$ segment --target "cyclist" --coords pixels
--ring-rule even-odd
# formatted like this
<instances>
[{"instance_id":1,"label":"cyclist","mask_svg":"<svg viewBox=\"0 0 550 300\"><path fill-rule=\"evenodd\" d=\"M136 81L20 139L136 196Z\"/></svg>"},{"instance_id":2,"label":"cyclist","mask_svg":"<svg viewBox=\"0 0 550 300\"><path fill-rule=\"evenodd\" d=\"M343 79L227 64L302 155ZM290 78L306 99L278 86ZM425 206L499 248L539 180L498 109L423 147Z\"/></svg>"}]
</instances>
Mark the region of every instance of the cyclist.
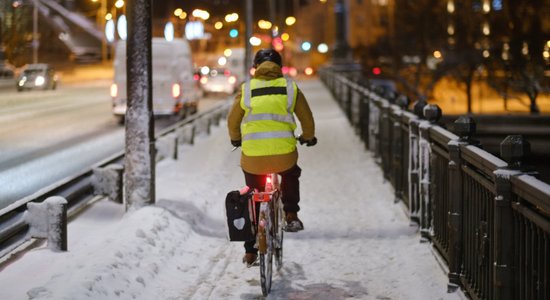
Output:
<instances>
[{"instance_id":1,"label":"cyclist","mask_svg":"<svg viewBox=\"0 0 550 300\"><path fill-rule=\"evenodd\" d=\"M295 232L303 230L304 226L297 214L300 209L299 180L301 170L297 163L298 156L294 131L297 127L293 116L296 115L301 124L302 132L298 139L300 143L309 146L314 146L317 142L313 116L309 106L303 94L294 82L282 76L282 59L279 53L272 49L262 49L255 54L253 65L255 72L253 78L243 84L235 99L228 116L228 127L231 144L236 147L242 146L241 161L241 167L244 173L246 185L261 190L265 184L265 174L276 173L281 175L282 202L284 207L286 224L284 229L289 232ZM245 251L243 262L250 266L257 260L257 250L254 246L255 239L244 243Z\"/></svg>"}]
</instances>

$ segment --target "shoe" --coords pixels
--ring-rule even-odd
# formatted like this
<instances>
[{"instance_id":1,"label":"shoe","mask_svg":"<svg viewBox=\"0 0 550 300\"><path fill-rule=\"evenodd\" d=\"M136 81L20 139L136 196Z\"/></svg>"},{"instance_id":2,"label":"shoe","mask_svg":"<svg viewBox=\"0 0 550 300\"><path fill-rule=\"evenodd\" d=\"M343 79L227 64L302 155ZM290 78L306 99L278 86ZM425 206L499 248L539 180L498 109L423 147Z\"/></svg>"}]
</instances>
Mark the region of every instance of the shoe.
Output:
<instances>
[{"instance_id":1,"label":"shoe","mask_svg":"<svg viewBox=\"0 0 550 300\"><path fill-rule=\"evenodd\" d=\"M245 253L244 257L243 258L243 264L244 262L249 269L251 267L259 264L257 262L258 255L254 253Z\"/></svg>"},{"instance_id":2,"label":"shoe","mask_svg":"<svg viewBox=\"0 0 550 300\"><path fill-rule=\"evenodd\" d=\"M297 232L303 230L304 228L302 221L299 219L296 212L287 212L286 215L286 224L283 228L284 231L291 232Z\"/></svg>"}]
</instances>

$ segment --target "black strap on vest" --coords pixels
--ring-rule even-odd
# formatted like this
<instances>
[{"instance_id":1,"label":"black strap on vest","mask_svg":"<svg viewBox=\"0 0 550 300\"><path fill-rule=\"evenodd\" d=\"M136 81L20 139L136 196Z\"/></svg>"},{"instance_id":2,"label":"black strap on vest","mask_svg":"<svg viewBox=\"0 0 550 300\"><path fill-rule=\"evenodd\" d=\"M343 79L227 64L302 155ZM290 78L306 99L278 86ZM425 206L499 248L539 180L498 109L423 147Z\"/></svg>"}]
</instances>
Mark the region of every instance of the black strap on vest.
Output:
<instances>
[{"instance_id":1,"label":"black strap on vest","mask_svg":"<svg viewBox=\"0 0 550 300\"><path fill-rule=\"evenodd\" d=\"M262 88L252 89L251 92L251 97L254 97L268 95L286 95L287 91L286 87L264 87Z\"/></svg>"}]
</instances>

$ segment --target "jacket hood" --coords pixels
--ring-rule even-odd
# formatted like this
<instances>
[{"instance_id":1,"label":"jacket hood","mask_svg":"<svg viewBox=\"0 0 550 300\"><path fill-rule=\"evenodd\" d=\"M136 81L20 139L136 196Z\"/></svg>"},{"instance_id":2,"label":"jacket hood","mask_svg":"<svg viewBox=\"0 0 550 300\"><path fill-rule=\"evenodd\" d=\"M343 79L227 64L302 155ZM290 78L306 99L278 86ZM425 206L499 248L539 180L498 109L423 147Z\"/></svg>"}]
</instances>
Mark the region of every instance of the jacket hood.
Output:
<instances>
[{"instance_id":1,"label":"jacket hood","mask_svg":"<svg viewBox=\"0 0 550 300\"><path fill-rule=\"evenodd\" d=\"M261 63L256 70L254 76L255 79L269 80L281 77L283 77L282 71L280 66L270 61L266 61L262 63Z\"/></svg>"}]
</instances>

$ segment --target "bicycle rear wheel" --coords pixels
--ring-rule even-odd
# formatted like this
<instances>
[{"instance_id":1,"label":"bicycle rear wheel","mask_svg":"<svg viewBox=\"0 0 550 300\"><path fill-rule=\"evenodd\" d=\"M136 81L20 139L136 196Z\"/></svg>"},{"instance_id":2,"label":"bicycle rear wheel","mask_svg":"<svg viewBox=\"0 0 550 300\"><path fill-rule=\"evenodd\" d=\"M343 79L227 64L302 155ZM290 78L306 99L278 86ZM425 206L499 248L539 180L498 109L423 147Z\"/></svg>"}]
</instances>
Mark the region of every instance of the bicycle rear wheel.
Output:
<instances>
[{"instance_id":1,"label":"bicycle rear wheel","mask_svg":"<svg viewBox=\"0 0 550 300\"><path fill-rule=\"evenodd\" d=\"M284 214L283 205L281 200L280 193L277 193L277 198L276 196L273 202L274 204L274 212L275 216L274 221L274 234L273 238L275 262L276 267L279 272L283 264L283 243L284 233L283 229L284 223Z\"/></svg>"},{"instance_id":2,"label":"bicycle rear wheel","mask_svg":"<svg viewBox=\"0 0 550 300\"><path fill-rule=\"evenodd\" d=\"M260 236L259 245L259 258L261 286L263 295L267 296L271 289L272 278L273 246L273 215L272 204L263 202L261 205L260 212L261 217L260 222L264 226L258 226Z\"/></svg>"}]
</instances>

